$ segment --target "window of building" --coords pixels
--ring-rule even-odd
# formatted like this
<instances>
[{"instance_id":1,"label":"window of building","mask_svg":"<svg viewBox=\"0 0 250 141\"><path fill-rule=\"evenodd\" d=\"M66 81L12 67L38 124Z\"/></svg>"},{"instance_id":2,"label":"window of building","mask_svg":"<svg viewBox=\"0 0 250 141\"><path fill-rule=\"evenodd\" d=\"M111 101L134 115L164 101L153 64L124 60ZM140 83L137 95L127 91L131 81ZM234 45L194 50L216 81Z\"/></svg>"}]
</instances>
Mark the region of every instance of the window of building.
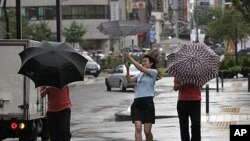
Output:
<instances>
[{"instance_id":1,"label":"window of building","mask_svg":"<svg viewBox=\"0 0 250 141\"><path fill-rule=\"evenodd\" d=\"M95 19L96 17L96 6L93 5L92 7L92 5L90 6L85 7L88 8L85 10L89 13L87 14L86 14L88 19Z\"/></svg>"},{"instance_id":2,"label":"window of building","mask_svg":"<svg viewBox=\"0 0 250 141\"><path fill-rule=\"evenodd\" d=\"M62 15L63 19L107 19L108 17L108 6L98 5L83 5L81 6L63 6L62 9Z\"/></svg>"},{"instance_id":3,"label":"window of building","mask_svg":"<svg viewBox=\"0 0 250 141\"><path fill-rule=\"evenodd\" d=\"M38 12L38 16L39 20L44 20L44 8L43 7L39 7Z\"/></svg>"},{"instance_id":4,"label":"window of building","mask_svg":"<svg viewBox=\"0 0 250 141\"><path fill-rule=\"evenodd\" d=\"M71 7L72 11L71 15L72 13L71 17L72 15L71 19L78 19L79 14L78 10L79 12L79 7L77 6L73 6Z\"/></svg>"},{"instance_id":5,"label":"window of building","mask_svg":"<svg viewBox=\"0 0 250 141\"><path fill-rule=\"evenodd\" d=\"M79 6L78 11L79 15L78 18L80 19L84 19L86 17L84 15L86 14L85 9L86 9L85 6Z\"/></svg>"},{"instance_id":6,"label":"window of building","mask_svg":"<svg viewBox=\"0 0 250 141\"><path fill-rule=\"evenodd\" d=\"M62 18L65 19L71 19L71 14L72 16L71 12L72 14L72 7L66 6L62 6Z\"/></svg>"},{"instance_id":7,"label":"window of building","mask_svg":"<svg viewBox=\"0 0 250 141\"><path fill-rule=\"evenodd\" d=\"M62 6L62 19L108 19L109 17L109 10L107 5L83 5L77 6L79 5L74 6L70 6L66 5L68 6ZM32 21L35 20L55 20L56 18L56 7L54 6L44 6L40 7L26 7L22 8L22 15L24 15L27 19ZM0 10L0 19L3 19L4 14L2 8ZM15 8L11 8L14 9L15 11Z\"/></svg>"},{"instance_id":8,"label":"window of building","mask_svg":"<svg viewBox=\"0 0 250 141\"><path fill-rule=\"evenodd\" d=\"M105 7L103 6L96 6L96 18L98 18L103 19L108 17L105 17L106 13Z\"/></svg>"},{"instance_id":9,"label":"window of building","mask_svg":"<svg viewBox=\"0 0 250 141\"><path fill-rule=\"evenodd\" d=\"M38 16L39 18L38 13L38 7L26 7L25 10L25 14L26 18L27 18L32 21L34 20L38 20Z\"/></svg>"},{"instance_id":10,"label":"window of building","mask_svg":"<svg viewBox=\"0 0 250 141\"><path fill-rule=\"evenodd\" d=\"M50 6L48 7L44 7L44 20L52 20L56 19L56 7L54 6Z\"/></svg>"}]
</instances>

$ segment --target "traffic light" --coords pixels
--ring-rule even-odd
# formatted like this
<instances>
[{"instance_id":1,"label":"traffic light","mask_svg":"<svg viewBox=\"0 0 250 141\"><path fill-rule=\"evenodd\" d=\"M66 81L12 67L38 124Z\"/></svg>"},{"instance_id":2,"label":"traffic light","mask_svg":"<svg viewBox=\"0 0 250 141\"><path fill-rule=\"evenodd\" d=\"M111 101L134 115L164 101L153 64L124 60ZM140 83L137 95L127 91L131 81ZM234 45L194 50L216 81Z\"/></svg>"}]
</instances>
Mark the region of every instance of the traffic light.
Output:
<instances>
[{"instance_id":1,"label":"traffic light","mask_svg":"<svg viewBox=\"0 0 250 141\"><path fill-rule=\"evenodd\" d=\"M163 0L156 0L156 10L159 11L163 12Z\"/></svg>"}]
</instances>

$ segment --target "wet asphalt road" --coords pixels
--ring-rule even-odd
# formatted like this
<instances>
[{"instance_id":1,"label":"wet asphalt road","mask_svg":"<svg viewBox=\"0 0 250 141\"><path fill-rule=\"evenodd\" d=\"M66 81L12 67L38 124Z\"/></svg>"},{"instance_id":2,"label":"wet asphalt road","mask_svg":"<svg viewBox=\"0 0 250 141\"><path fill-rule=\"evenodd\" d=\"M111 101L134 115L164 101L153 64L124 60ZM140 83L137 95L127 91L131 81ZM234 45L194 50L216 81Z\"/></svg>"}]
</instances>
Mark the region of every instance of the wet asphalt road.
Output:
<instances>
[{"instance_id":1,"label":"wet asphalt road","mask_svg":"<svg viewBox=\"0 0 250 141\"><path fill-rule=\"evenodd\" d=\"M123 111L128 108L132 102L134 94L131 88L124 92L120 92L119 89L112 89L112 91L107 92L104 82L104 77L95 78L91 76L87 76L84 82L79 83L75 83L70 86L71 96L72 103L73 105L71 113L71 130L72 136L71 141L97 141L101 140L106 141L116 141L131 140L125 137L129 137L133 138L134 132L133 124L129 121L121 122L117 122L114 120L116 111ZM10 138L3 141L18 141L18 139L12 139ZM39 136L38 141L41 140ZM119 138L123 136L125 138Z\"/></svg>"},{"instance_id":2,"label":"wet asphalt road","mask_svg":"<svg viewBox=\"0 0 250 141\"><path fill-rule=\"evenodd\" d=\"M120 92L119 89L112 89L112 91L107 91L104 82L104 78L89 78L86 82L71 86L71 91L72 95L71 96L73 105L71 123L72 141L103 140L111 141L112 140L129 140L121 137L120 133L121 134L126 134L129 130L132 134L127 136L133 136L133 129L134 131L133 124L129 121L121 122L117 122L113 119L115 118L114 114L119 111L122 111L128 108L128 106L132 103L133 99L134 93L131 88L127 90L129 91L124 92Z\"/></svg>"}]
</instances>

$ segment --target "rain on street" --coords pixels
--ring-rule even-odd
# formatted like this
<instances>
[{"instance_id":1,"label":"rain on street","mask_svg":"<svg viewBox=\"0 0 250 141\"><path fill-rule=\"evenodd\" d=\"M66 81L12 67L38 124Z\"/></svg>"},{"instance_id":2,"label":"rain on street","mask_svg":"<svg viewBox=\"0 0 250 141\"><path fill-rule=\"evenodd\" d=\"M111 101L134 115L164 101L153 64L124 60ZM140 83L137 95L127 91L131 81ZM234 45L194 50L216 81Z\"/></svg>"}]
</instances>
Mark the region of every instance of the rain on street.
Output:
<instances>
[{"instance_id":1,"label":"rain on street","mask_svg":"<svg viewBox=\"0 0 250 141\"><path fill-rule=\"evenodd\" d=\"M72 103L73 105L71 113L71 130L72 136L71 141L85 141L94 140L92 141L101 140L111 141L118 140L129 140L125 137L133 137L134 129L131 121L117 122L115 120L115 112L126 110L131 103L133 99L134 93L131 88L124 92L120 92L119 89L112 89L112 91L106 91L106 87L104 82L105 78L101 77L95 78L91 76L86 76L85 82L75 83L70 86L71 96ZM17 137L14 139L10 138L3 141L18 141ZM41 141L40 137L38 137L38 141ZM119 138L123 137L125 138Z\"/></svg>"},{"instance_id":2,"label":"rain on street","mask_svg":"<svg viewBox=\"0 0 250 141\"><path fill-rule=\"evenodd\" d=\"M104 77L93 78L89 76L85 82L76 84L77 85L72 85L71 90L71 96L73 105L72 109L71 128L72 137L71 141L95 140L128 140L120 137L127 137L123 134L130 134L126 136L133 136L134 130L132 123L130 121L120 122L115 122L115 112L126 110L133 100L134 93L131 88L127 90L129 91L124 92L120 92L119 89L112 89L112 91L106 91L106 87L104 83ZM126 130L126 133L123 131Z\"/></svg>"}]
</instances>

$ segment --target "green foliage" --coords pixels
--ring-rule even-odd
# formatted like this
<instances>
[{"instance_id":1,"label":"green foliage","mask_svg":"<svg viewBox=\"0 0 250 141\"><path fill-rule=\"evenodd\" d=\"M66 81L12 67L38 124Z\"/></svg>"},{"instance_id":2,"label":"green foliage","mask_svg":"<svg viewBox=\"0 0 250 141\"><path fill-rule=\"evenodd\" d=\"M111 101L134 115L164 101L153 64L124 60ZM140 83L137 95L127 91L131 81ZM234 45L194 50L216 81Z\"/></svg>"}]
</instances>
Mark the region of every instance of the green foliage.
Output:
<instances>
[{"instance_id":1,"label":"green foliage","mask_svg":"<svg viewBox=\"0 0 250 141\"><path fill-rule=\"evenodd\" d=\"M241 70L241 66L234 66L232 67L231 67L228 69L234 72L240 72Z\"/></svg>"},{"instance_id":2,"label":"green foliage","mask_svg":"<svg viewBox=\"0 0 250 141\"><path fill-rule=\"evenodd\" d=\"M31 33L31 38L34 40L39 41L46 40L50 40L50 35L51 37L52 32L48 24L49 23L43 22L38 23L40 24L32 24L31 27L32 28Z\"/></svg>"},{"instance_id":3,"label":"green foliage","mask_svg":"<svg viewBox=\"0 0 250 141\"><path fill-rule=\"evenodd\" d=\"M65 35L66 42L72 43L74 47L75 42L76 43L78 43L82 41L82 36L84 36L84 35L87 31L83 24L82 23L78 23L75 21L73 21L70 26L69 28L64 27L66 28L64 28L65 32L63 32L64 37Z\"/></svg>"},{"instance_id":4,"label":"green foliage","mask_svg":"<svg viewBox=\"0 0 250 141\"><path fill-rule=\"evenodd\" d=\"M10 11L8 12L9 28L9 33L6 33L6 31L4 31L4 34L9 34L9 39L16 39L16 16L14 11ZM26 19L23 15L22 20L22 38L25 39L30 39L31 32L32 30L30 29L30 25L28 19ZM6 22L4 17L3 19L3 23L5 23L4 25L6 29Z\"/></svg>"},{"instance_id":5,"label":"green foliage","mask_svg":"<svg viewBox=\"0 0 250 141\"><path fill-rule=\"evenodd\" d=\"M26 19L23 15L22 20L22 38L25 39L31 39L39 41L45 40L49 40L52 33L50 28L49 28L48 24L44 22L40 22L40 24L30 24L28 19ZM16 18L15 13L14 11L10 11L8 12L9 26L9 33L6 33L6 31L4 31L5 34L9 34L9 39L15 39L16 37ZM5 18L3 18L3 22L6 23ZM6 24L4 24L4 25L6 29Z\"/></svg>"},{"instance_id":6,"label":"green foliage","mask_svg":"<svg viewBox=\"0 0 250 141\"><path fill-rule=\"evenodd\" d=\"M241 55L237 56L239 57L238 60L239 65L237 67L235 64L234 60L234 56L232 55L226 55L225 59L220 63L220 72L219 74L221 78L222 73L223 71L224 78L232 78L238 73L240 73L244 76L242 77L247 77L247 76L250 71L250 58L249 56Z\"/></svg>"},{"instance_id":7,"label":"green foliage","mask_svg":"<svg viewBox=\"0 0 250 141\"><path fill-rule=\"evenodd\" d=\"M250 22L250 1L248 0L232 0L233 6L239 11L243 14L245 20L249 22Z\"/></svg>"},{"instance_id":8,"label":"green foliage","mask_svg":"<svg viewBox=\"0 0 250 141\"><path fill-rule=\"evenodd\" d=\"M234 60L230 59L228 61L227 59L227 64L228 68L230 68L234 67L235 63L234 64Z\"/></svg>"},{"instance_id":9,"label":"green foliage","mask_svg":"<svg viewBox=\"0 0 250 141\"><path fill-rule=\"evenodd\" d=\"M221 17L223 12L221 8L222 7L200 7L202 6L198 7L198 9L202 10L202 16L201 14L198 18L198 24L201 25L206 25L213 20L217 19L215 18L219 18Z\"/></svg>"},{"instance_id":10,"label":"green foliage","mask_svg":"<svg viewBox=\"0 0 250 141\"><path fill-rule=\"evenodd\" d=\"M234 57L234 56L230 54L226 54L224 59L221 63L220 61L220 67L219 65L220 70L226 70L235 66Z\"/></svg>"},{"instance_id":11,"label":"green foliage","mask_svg":"<svg viewBox=\"0 0 250 141\"><path fill-rule=\"evenodd\" d=\"M118 65L122 64L123 62L122 57L114 57L110 55L109 54L106 58L101 60L100 63L102 69L112 69L116 67Z\"/></svg>"},{"instance_id":12,"label":"green foliage","mask_svg":"<svg viewBox=\"0 0 250 141\"><path fill-rule=\"evenodd\" d=\"M242 56L241 62L241 66L244 67L249 67L250 69L250 57L246 56L244 56L243 58Z\"/></svg>"},{"instance_id":13,"label":"green foliage","mask_svg":"<svg viewBox=\"0 0 250 141\"><path fill-rule=\"evenodd\" d=\"M234 9L230 9L228 10L224 10L222 16L220 17L216 17L216 19L208 23L208 32L207 32L210 38L211 37L213 39L219 39L221 42L226 39L227 40L235 40L236 38L236 30L237 32L237 37L241 39L242 38L247 37L250 33L249 23L248 23L243 19L243 15L238 11ZM236 29L237 27L237 31Z\"/></svg>"},{"instance_id":14,"label":"green foliage","mask_svg":"<svg viewBox=\"0 0 250 141\"><path fill-rule=\"evenodd\" d=\"M219 68L220 70L224 70L228 69L227 63L226 60L223 60L220 64Z\"/></svg>"}]
</instances>

